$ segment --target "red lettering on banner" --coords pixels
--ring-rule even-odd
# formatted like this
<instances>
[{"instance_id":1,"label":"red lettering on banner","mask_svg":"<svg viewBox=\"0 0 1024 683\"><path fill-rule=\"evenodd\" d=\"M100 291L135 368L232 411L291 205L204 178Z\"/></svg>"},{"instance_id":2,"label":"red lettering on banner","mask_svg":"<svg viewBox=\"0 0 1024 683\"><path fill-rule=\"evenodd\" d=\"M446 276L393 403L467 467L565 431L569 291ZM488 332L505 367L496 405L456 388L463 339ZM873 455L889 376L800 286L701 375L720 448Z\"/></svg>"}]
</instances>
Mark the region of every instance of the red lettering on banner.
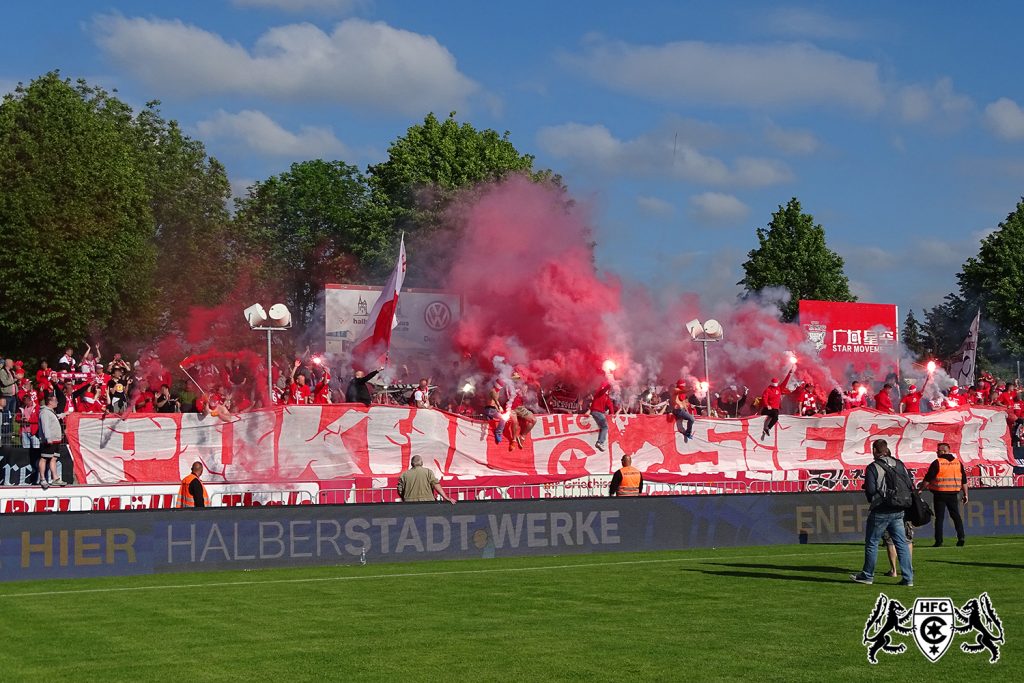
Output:
<instances>
[{"instance_id":1,"label":"red lettering on banner","mask_svg":"<svg viewBox=\"0 0 1024 683\"><path fill-rule=\"evenodd\" d=\"M846 429L844 425L839 427L807 427L803 442L806 446L806 461L835 459L842 463ZM825 444L821 447L814 446L807 442L820 442Z\"/></svg>"},{"instance_id":2,"label":"red lettering on banner","mask_svg":"<svg viewBox=\"0 0 1024 683\"><path fill-rule=\"evenodd\" d=\"M132 452L136 450L135 439L135 434L132 430L127 432L121 432L123 441L123 445L122 446L123 450Z\"/></svg>"},{"instance_id":3,"label":"red lettering on banner","mask_svg":"<svg viewBox=\"0 0 1024 683\"><path fill-rule=\"evenodd\" d=\"M937 451L939 443L949 443L952 453L959 453L961 449L961 444L964 426L964 423L953 423L951 424L930 424L928 427L928 432L938 432L941 436L938 438L932 438L928 436L926 431L922 441L922 452L932 453Z\"/></svg>"},{"instance_id":4,"label":"red lettering on banner","mask_svg":"<svg viewBox=\"0 0 1024 683\"><path fill-rule=\"evenodd\" d=\"M540 418L542 434L546 437L555 436L561 434L563 430L560 429L559 418L564 416L556 415L545 415Z\"/></svg>"}]
</instances>

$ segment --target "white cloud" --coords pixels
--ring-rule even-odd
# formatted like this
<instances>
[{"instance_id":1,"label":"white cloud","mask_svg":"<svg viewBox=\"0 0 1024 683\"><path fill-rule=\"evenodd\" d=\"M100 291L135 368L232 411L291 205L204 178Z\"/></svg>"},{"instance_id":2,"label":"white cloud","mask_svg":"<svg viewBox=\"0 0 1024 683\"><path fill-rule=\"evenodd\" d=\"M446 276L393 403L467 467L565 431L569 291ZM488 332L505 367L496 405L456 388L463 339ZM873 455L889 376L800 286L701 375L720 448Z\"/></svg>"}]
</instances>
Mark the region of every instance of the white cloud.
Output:
<instances>
[{"instance_id":1,"label":"white cloud","mask_svg":"<svg viewBox=\"0 0 1024 683\"><path fill-rule=\"evenodd\" d=\"M458 108L479 87L457 69L455 57L433 37L394 28L382 22L369 22L355 18L344 20L328 34L312 24L290 24L269 29L249 48L198 27L175 20L128 18L117 15L102 15L93 22L97 42L109 58L142 82L173 95L184 96L239 94L263 96L284 100L306 100L339 102L354 106L419 114L432 109L447 111Z\"/></svg>"},{"instance_id":2,"label":"white cloud","mask_svg":"<svg viewBox=\"0 0 1024 683\"><path fill-rule=\"evenodd\" d=\"M706 192L690 197L689 201L691 212L694 218L704 223L729 224L740 222L748 216L750 211L749 207L736 197L730 194L714 192Z\"/></svg>"},{"instance_id":3,"label":"white cloud","mask_svg":"<svg viewBox=\"0 0 1024 683\"><path fill-rule=\"evenodd\" d=\"M232 4L238 7L249 8L271 8L294 12L312 11L321 13L340 14L347 14L360 9L369 4L368 0L232 0Z\"/></svg>"},{"instance_id":4,"label":"white cloud","mask_svg":"<svg viewBox=\"0 0 1024 683\"><path fill-rule=\"evenodd\" d=\"M820 141L813 132L803 129L789 129L783 128L773 123L768 123L765 132L765 138L769 143L784 153L799 155L809 155L817 151L821 145Z\"/></svg>"},{"instance_id":5,"label":"white cloud","mask_svg":"<svg viewBox=\"0 0 1024 683\"><path fill-rule=\"evenodd\" d=\"M604 125L566 124L543 128L537 134L538 145L550 155L574 162L586 169L610 174L649 177L672 177L693 182L720 185L765 186L786 182L792 179L792 173L786 165L775 160L743 157L736 159L732 167L716 157L703 153L689 143L670 135L644 135L631 140L619 140Z\"/></svg>"},{"instance_id":6,"label":"white cloud","mask_svg":"<svg viewBox=\"0 0 1024 683\"><path fill-rule=\"evenodd\" d=\"M675 207L672 203L656 197L642 195L637 197L636 202L638 209L643 213L648 216L656 218L669 218L673 216L675 212Z\"/></svg>"},{"instance_id":7,"label":"white cloud","mask_svg":"<svg viewBox=\"0 0 1024 683\"><path fill-rule=\"evenodd\" d=\"M327 128L304 126L296 133L288 131L262 112L253 110L244 110L234 114L219 110L212 118L195 124L200 137L210 141L225 141L238 143L254 151L269 155L297 158L334 158L345 156L348 151L345 145Z\"/></svg>"},{"instance_id":8,"label":"white cloud","mask_svg":"<svg viewBox=\"0 0 1024 683\"><path fill-rule=\"evenodd\" d=\"M615 89L660 100L709 103L758 107L793 107L807 105L840 106L855 110L873 112L882 108L886 100L876 63L851 58L804 43L730 44L685 41L654 45L635 45L598 38L590 39L581 54L565 57L566 61L593 79Z\"/></svg>"},{"instance_id":9,"label":"white cloud","mask_svg":"<svg viewBox=\"0 0 1024 683\"><path fill-rule=\"evenodd\" d=\"M773 8L761 14L757 24L759 28L768 32L788 36L818 39L843 39L850 40L862 37L864 31L859 25L851 21L840 19L809 8L791 7Z\"/></svg>"},{"instance_id":10,"label":"white cloud","mask_svg":"<svg viewBox=\"0 0 1024 683\"><path fill-rule=\"evenodd\" d=\"M900 88L894 95L894 104L902 120L909 123L918 123L930 121L946 125L956 125L961 123L974 108L974 103L968 96L955 92L951 79L942 77L931 86L916 84Z\"/></svg>"},{"instance_id":11,"label":"white cloud","mask_svg":"<svg viewBox=\"0 0 1024 683\"><path fill-rule=\"evenodd\" d=\"M985 121L994 134L1003 139L1014 141L1024 139L1024 111L1014 100L1004 97L989 104L985 109Z\"/></svg>"}]
</instances>

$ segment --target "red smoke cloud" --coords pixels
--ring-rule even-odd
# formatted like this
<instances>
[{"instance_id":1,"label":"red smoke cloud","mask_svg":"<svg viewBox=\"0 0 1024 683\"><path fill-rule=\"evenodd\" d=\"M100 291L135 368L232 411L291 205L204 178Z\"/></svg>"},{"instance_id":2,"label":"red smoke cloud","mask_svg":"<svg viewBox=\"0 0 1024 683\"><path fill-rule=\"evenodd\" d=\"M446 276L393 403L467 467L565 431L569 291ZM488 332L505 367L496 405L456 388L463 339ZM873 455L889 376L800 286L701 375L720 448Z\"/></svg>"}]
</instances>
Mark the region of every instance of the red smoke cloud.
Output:
<instances>
[{"instance_id":1,"label":"red smoke cloud","mask_svg":"<svg viewBox=\"0 0 1024 683\"><path fill-rule=\"evenodd\" d=\"M482 372L492 373L497 355L541 382L566 381L587 391L602 380L601 362L610 357L619 365L616 374L626 398L648 384L703 379L704 372L701 345L691 341L684 322L714 317L723 324L725 340L709 345L711 392L730 384L747 385L756 396L773 375L781 379L789 368L788 353L795 352L800 361L794 380L813 381L824 395L837 384L827 371L813 362L815 355L799 325L779 323L777 309L754 300L730 302L706 309L697 294L657 294L596 270L588 211L555 188L516 177L472 193L451 215L464 226L463 237L458 243L448 288L464 297L464 314L453 337L457 350L473 359Z\"/></svg>"},{"instance_id":2,"label":"red smoke cloud","mask_svg":"<svg viewBox=\"0 0 1024 683\"><path fill-rule=\"evenodd\" d=\"M465 314L453 337L458 350L477 358L482 370L492 370L492 359L498 355L537 378L561 377L581 384L589 381L610 352L610 334L603 316L621 310L620 283L614 278L596 274L586 213L556 189L517 177L492 187L469 204L458 207L458 217L467 227L457 247L449 288L463 295Z\"/></svg>"}]
</instances>

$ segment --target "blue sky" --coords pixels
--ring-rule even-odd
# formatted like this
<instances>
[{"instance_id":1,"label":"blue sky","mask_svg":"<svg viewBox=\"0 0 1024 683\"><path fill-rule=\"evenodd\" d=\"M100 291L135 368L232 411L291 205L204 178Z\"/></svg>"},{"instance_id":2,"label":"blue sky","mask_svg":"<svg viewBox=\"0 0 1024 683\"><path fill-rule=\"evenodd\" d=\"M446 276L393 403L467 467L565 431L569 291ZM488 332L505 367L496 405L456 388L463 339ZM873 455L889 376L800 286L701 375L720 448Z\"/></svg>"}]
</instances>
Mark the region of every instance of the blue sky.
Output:
<instances>
[{"instance_id":1,"label":"blue sky","mask_svg":"<svg viewBox=\"0 0 1024 683\"><path fill-rule=\"evenodd\" d=\"M203 2L113 2L11 3L0 31L0 91L54 69L114 90L135 106L153 98L226 165L235 188L283 171L292 161L320 157L342 159L363 168L382 159L388 144L430 111L510 133L515 146L563 175L573 193L592 208L600 268L650 285L699 291L713 300L734 297L743 259L774 209L794 195L826 228L829 244L842 255L854 290L863 300L898 303L903 311L934 305L953 287L960 265L1024 194L1024 91L1018 65L1024 62L1019 32L1024 6L1015 3L891 2L784 4L745 2L434 3L375 0L207 0Z\"/></svg>"}]
</instances>

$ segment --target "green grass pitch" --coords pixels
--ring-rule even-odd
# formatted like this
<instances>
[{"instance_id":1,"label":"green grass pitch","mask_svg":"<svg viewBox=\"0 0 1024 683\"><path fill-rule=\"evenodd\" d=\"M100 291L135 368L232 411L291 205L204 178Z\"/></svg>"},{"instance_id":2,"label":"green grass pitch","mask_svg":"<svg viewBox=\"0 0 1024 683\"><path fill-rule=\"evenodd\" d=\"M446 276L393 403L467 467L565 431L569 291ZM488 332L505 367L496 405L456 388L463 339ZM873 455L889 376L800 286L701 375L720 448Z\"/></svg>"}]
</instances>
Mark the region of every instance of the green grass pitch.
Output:
<instances>
[{"instance_id":1,"label":"green grass pitch","mask_svg":"<svg viewBox=\"0 0 1024 683\"><path fill-rule=\"evenodd\" d=\"M894 579L879 577L874 586L854 585L847 577L862 561L862 547L850 544L739 548L670 552L389 564L321 568L184 574L131 578L28 582L0 585L0 675L7 681L251 680L512 681L597 680L713 681L1021 680L1024 670L1024 537L972 538L966 547L933 548L922 538L915 553L915 588L897 587ZM880 591L910 606L916 597L951 597L957 606L987 590L1007 632L1000 662L990 666L987 656L962 654L957 641L938 663L929 663L907 636L908 651L901 655L880 655L879 665L868 665L861 640L864 624ZM878 571L889 566L882 552Z\"/></svg>"}]
</instances>

